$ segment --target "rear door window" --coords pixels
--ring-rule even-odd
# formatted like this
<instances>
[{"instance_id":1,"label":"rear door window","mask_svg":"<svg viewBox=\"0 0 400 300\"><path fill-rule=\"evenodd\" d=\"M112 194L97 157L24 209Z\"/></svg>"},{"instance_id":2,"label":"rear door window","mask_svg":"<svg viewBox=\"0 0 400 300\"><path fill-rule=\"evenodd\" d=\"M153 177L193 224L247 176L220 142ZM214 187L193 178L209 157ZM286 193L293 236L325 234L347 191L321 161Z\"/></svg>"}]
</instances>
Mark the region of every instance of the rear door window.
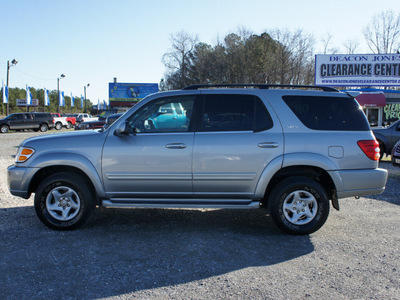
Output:
<instances>
[{"instance_id":1,"label":"rear door window","mask_svg":"<svg viewBox=\"0 0 400 300\"><path fill-rule=\"evenodd\" d=\"M252 95L233 95L216 94L212 95L204 95L204 106L201 121L200 131L261 131L269 129L273 126L272 120L262 101L258 98Z\"/></svg>"},{"instance_id":2,"label":"rear door window","mask_svg":"<svg viewBox=\"0 0 400 300\"><path fill-rule=\"evenodd\" d=\"M306 127L316 130L355 131L369 131L370 128L364 113L356 101L349 97L331 97L309 96L282 96L283 100Z\"/></svg>"}]
</instances>

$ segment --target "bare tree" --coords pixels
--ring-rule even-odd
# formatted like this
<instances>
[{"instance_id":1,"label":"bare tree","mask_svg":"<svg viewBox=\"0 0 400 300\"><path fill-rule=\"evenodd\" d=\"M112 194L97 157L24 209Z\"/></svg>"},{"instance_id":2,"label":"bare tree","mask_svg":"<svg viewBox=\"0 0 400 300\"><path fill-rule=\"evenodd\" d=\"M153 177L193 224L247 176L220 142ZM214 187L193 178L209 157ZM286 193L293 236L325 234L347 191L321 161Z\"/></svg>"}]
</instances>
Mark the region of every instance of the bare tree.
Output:
<instances>
[{"instance_id":1,"label":"bare tree","mask_svg":"<svg viewBox=\"0 0 400 300\"><path fill-rule=\"evenodd\" d=\"M398 52L400 47L400 13L396 16L394 10L386 10L388 11L383 11L373 17L372 22L365 27L364 26L363 33L365 38L368 46L373 53L391 53Z\"/></svg>"},{"instance_id":2,"label":"bare tree","mask_svg":"<svg viewBox=\"0 0 400 300\"><path fill-rule=\"evenodd\" d=\"M289 30L281 30L277 29L271 32L271 36L280 44L274 56L275 62L275 73L270 78L272 82L270 83L291 84L309 84L311 80L307 74L309 74L308 69L312 66L314 38L310 35L304 34L301 29L291 33Z\"/></svg>"},{"instance_id":3,"label":"bare tree","mask_svg":"<svg viewBox=\"0 0 400 300\"><path fill-rule=\"evenodd\" d=\"M348 55L349 54L355 54L359 46L359 44L358 40L354 39L355 40L347 40L343 45Z\"/></svg>"},{"instance_id":4,"label":"bare tree","mask_svg":"<svg viewBox=\"0 0 400 300\"><path fill-rule=\"evenodd\" d=\"M174 79L178 83L174 84L182 87L186 85L186 78L188 77L188 73L190 65L190 55L194 49L198 41L198 35L191 35L183 31L181 31L171 36L172 49L168 52L163 55L162 60L164 64L167 68L169 72L175 74Z\"/></svg>"},{"instance_id":5,"label":"bare tree","mask_svg":"<svg viewBox=\"0 0 400 300\"><path fill-rule=\"evenodd\" d=\"M323 54L337 54L339 51L339 49L335 47L331 47L331 44L333 36L330 32L327 32L325 37L323 37L322 36L321 41L323 45Z\"/></svg>"}]
</instances>

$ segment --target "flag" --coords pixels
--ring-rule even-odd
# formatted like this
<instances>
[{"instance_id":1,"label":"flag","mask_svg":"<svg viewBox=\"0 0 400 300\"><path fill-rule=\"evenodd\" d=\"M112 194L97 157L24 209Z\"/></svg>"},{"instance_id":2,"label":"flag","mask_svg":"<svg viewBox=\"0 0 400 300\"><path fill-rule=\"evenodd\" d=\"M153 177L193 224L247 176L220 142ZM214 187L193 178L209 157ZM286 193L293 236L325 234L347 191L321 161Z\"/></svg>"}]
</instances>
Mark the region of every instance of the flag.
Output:
<instances>
[{"instance_id":1,"label":"flag","mask_svg":"<svg viewBox=\"0 0 400 300\"><path fill-rule=\"evenodd\" d=\"M71 107L74 107L74 98L72 94L72 91L71 93Z\"/></svg>"},{"instance_id":2,"label":"flag","mask_svg":"<svg viewBox=\"0 0 400 300\"><path fill-rule=\"evenodd\" d=\"M30 92L30 86L29 88L27 84L26 87L26 105L29 106L32 104L32 96Z\"/></svg>"},{"instance_id":3,"label":"flag","mask_svg":"<svg viewBox=\"0 0 400 300\"><path fill-rule=\"evenodd\" d=\"M65 106L64 92L61 92L60 90L60 94L59 96L60 98L59 102L59 106Z\"/></svg>"},{"instance_id":4,"label":"flag","mask_svg":"<svg viewBox=\"0 0 400 300\"><path fill-rule=\"evenodd\" d=\"M6 86L4 86L4 82L2 82L3 88L3 103L8 103L8 87Z\"/></svg>"},{"instance_id":5,"label":"flag","mask_svg":"<svg viewBox=\"0 0 400 300\"><path fill-rule=\"evenodd\" d=\"M44 89L44 96L45 106L49 106L50 105L49 92L48 90Z\"/></svg>"},{"instance_id":6,"label":"flag","mask_svg":"<svg viewBox=\"0 0 400 300\"><path fill-rule=\"evenodd\" d=\"M83 105L84 98L81 94L81 108L83 108L83 107L84 103Z\"/></svg>"}]
</instances>

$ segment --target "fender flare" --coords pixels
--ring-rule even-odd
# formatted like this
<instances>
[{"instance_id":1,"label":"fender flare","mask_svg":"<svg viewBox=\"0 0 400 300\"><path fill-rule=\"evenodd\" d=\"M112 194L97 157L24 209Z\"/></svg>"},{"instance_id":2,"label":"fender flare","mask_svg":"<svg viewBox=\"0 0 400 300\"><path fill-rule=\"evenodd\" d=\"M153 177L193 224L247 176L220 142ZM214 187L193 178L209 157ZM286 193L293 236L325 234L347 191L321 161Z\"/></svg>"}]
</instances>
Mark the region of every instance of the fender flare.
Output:
<instances>
[{"instance_id":1,"label":"fender flare","mask_svg":"<svg viewBox=\"0 0 400 300\"><path fill-rule=\"evenodd\" d=\"M314 167L324 170L328 174L332 180L335 187L336 191L342 191L344 187L343 182L337 167L333 162L326 157L320 154L314 153L303 153L293 153L282 155L277 157L268 164L264 169L261 175L256 188L255 195L255 199L262 199L264 196L265 191L266 191L271 180L275 175L279 171L286 168L291 167L301 166Z\"/></svg>"},{"instance_id":2,"label":"fender flare","mask_svg":"<svg viewBox=\"0 0 400 300\"><path fill-rule=\"evenodd\" d=\"M380 141L384 144L385 148L385 153L387 154L391 154L388 151L393 147L389 141L389 139L384 135L380 133L374 133L374 135L376 139L378 142Z\"/></svg>"},{"instance_id":3,"label":"fender flare","mask_svg":"<svg viewBox=\"0 0 400 300\"><path fill-rule=\"evenodd\" d=\"M74 167L78 169L84 173L89 179L92 183L95 189L95 193L101 198L105 198L105 192L102 183L101 176L96 168L91 161L87 158L79 154L75 153L59 152L55 153L47 152L37 157L30 163L29 167L37 168L39 172L43 168L58 166Z\"/></svg>"}]
</instances>

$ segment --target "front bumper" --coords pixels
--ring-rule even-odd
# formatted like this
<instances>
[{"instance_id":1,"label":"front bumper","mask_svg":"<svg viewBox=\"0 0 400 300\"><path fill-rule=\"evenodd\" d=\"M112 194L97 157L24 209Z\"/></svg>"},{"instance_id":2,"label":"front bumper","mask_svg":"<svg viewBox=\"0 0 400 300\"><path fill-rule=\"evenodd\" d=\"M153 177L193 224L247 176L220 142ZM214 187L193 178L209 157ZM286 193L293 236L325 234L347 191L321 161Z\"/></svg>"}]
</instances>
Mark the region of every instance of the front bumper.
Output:
<instances>
[{"instance_id":1,"label":"front bumper","mask_svg":"<svg viewBox=\"0 0 400 300\"><path fill-rule=\"evenodd\" d=\"M31 193L29 189L29 186L34 175L40 169L36 168L31 168L21 167L14 165L12 165L7 168L7 182L10 193L15 196L21 197L27 199L30 197Z\"/></svg>"},{"instance_id":2,"label":"front bumper","mask_svg":"<svg viewBox=\"0 0 400 300\"><path fill-rule=\"evenodd\" d=\"M394 166L400 167L400 156L396 156L392 155L392 159L391 161Z\"/></svg>"}]
</instances>

